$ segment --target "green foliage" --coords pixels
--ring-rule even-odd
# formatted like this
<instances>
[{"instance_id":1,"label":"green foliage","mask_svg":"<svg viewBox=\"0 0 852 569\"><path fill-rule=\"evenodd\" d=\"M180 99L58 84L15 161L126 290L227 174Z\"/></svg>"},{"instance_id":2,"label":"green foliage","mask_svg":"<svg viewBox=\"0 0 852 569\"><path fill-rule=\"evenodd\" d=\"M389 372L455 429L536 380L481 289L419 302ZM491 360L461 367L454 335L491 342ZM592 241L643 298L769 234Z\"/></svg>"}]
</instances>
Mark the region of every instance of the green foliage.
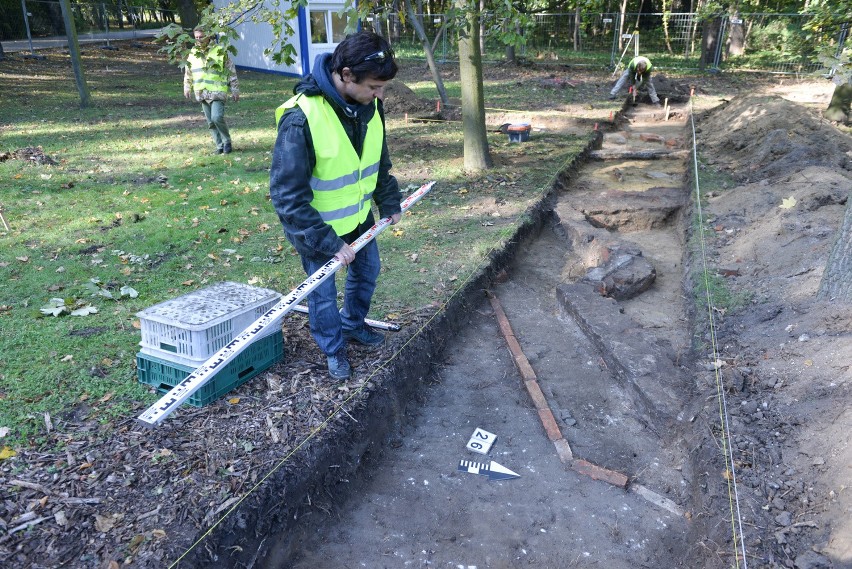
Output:
<instances>
[{"instance_id":1,"label":"green foliage","mask_svg":"<svg viewBox=\"0 0 852 569\"><path fill-rule=\"evenodd\" d=\"M183 28L176 24L169 24L160 31L156 37L156 41L165 45L160 49L166 55L170 63L183 67L192 51L196 46L196 42L193 30ZM234 55L238 52L231 42L238 37L236 30L222 19L220 12L214 12L213 6L209 6L201 12L199 26L210 36L216 38L219 46L228 53Z\"/></svg>"},{"instance_id":2,"label":"green foliage","mask_svg":"<svg viewBox=\"0 0 852 569\"><path fill-rule=\"evenodd\" d=\"M696 11L697 15L697 20L700 22L705 22L721 16L727 11L727 3L716 0L710 0L699 5Z\"/></svg>"},{"instance_id":3,"label":"green foliage","mask_svg":"<svg viewBox=\"0 0 852 569\"><path fill-rule=\"evenodd\" d=\"M216 10L211 4L200 13L199 26L218 39L218 44L230 54L236 54L236 48L230 43L239 36L234 26L247 21L271 26L275 40L273 44L264 48L264 55L271 57L276 63L290 65L295 62L296 51L290 40L296 33L290 23L297 16L299 7L307 5L307 0L295 0L285 3L287 7L281 9L282 0L272 0L265 2L254 0L241 0L228 4ZM172 64L184 65L195 44L193 31L185 29L176 24L171 24L158 33L157 40L165 45L162 49Z\"/></svg>"},{"instance_id":4,"label":"green foliage","mask_svg":"<svg viewBox=\"0 0 852 569\"><path fill-rule=\"evenodd\" d=\"M825 75L831 75L836 85L840 85L846 83L852 83L852 46L847 46L838 54L836 48L830 46L822 49L818 56L818 61L824 67L818 74Z\"/></svg>"},{"instance_id":5,"label":"green foliage","mask_svg":"<svg viewBox=\"0 0 852 569\"><path fill-rule=\"evenodd\" d=\"M780 55L797 54L810 45L798 22L794 22L784 19L775 19L762 26L756 26L749 35L748 42L750 51L769 51Z\"/></svg>"}]
</instances>

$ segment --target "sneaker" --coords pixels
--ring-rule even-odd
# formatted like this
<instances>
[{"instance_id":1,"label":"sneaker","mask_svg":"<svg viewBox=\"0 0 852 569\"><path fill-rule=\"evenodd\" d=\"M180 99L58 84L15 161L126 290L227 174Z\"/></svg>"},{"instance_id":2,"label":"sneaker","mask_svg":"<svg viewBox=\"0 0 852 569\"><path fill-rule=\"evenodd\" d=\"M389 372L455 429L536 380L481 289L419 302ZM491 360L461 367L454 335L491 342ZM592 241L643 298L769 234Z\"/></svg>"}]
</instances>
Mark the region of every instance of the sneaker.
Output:
<instances>
[{"instance_id":1,"label":"sneaker","mask_svg":"<svg viewBox=\"0 0 852 569\"><path fill-rule=\"evenodd\" d=\"M224 150L223 148L217 148L214 154L219 155L219 154L223 154Z\"/></svg>"},{"instance_id":2,"label":"sneaker","mask_svg":"<svg viewBox=\"0 0 852 569\"><path fill-rule=\"evenodd\" d=\"M225 143L222 150L222 153L226 154L230 154L232 151L232 145L229 143Z\"/></svg>"},{"instance_id":3,"label":"sneaker","mask_svg":"<svg viewBox=\"0 0 852 569\"><path fill-rule=\"evenodd\" d=\"M614 94L610 94L608 97L609 100L614 100L616 99L616 95Z\"/></svg>"},{"instance_id":4,"label":"sneaker","mask_svg":"<svg viewBox=\"0 0 852 569\"><path fill-rule=\"evenodd\" d=\"M340 350L336 354L327 356L328 370L330 376L336 380L348 380L351 376L351 367L347 356L344 350Z\"/></svg>"},{"instance_id":5,"label":"sneaker","mask_svg":"<svg viewBox=\"0 0 852 569\"><path fill-rule=\"evenodd\" d=\"M385 340L384 335L376 332L365 325L360 328L352 330L344 330L343 335L345 339L356 342L362 345L372 348L376 348L384 344Z\"/></svg>"}]
</instances>

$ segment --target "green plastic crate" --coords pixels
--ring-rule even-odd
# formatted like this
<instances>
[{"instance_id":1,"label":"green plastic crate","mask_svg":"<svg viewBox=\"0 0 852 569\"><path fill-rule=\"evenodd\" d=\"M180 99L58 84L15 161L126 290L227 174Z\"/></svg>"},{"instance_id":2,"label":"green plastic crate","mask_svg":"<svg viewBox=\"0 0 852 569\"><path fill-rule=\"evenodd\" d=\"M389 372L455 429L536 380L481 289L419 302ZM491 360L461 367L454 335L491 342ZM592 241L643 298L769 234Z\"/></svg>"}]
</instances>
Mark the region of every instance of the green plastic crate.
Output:
<instances>
[{"instance_id":1,"label":"green plastic crate","mask_svg":"<svg viewBox=\"0 0 852 569\"><path fill-rule=\"evenodd\" d=\"M283 335L280 330L271 335L258 339L218 372L185 401L191 405L198 407L204 406L214 401L270 367L283 358ZM138 382L153 386L161 393L166 393L197 368L155 357L141 352L137 356Z\"/></svg>"}]
</instances>

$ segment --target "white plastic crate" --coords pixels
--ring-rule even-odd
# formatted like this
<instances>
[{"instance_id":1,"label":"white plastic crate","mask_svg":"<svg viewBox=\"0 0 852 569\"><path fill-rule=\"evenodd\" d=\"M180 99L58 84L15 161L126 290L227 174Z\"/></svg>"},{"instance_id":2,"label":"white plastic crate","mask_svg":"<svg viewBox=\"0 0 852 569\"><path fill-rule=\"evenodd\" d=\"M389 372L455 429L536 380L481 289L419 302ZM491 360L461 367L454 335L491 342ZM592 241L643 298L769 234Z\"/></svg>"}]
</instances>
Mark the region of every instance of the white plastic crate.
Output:
<instances>
[{"instance_id":1,"label":"white plastic crate","mask_svg":"<svg viewBox=\"0 0 852 569\"><path fill-rule=\"evenodd\" d=\"M280 301L282 295L273 290L232 282L221 282L161 303L137 313L141 326L141 353L184 365L198 367ZM257 338L263 338L281 330L280 319L266 328Z\"/></svg>"}]
</instances>

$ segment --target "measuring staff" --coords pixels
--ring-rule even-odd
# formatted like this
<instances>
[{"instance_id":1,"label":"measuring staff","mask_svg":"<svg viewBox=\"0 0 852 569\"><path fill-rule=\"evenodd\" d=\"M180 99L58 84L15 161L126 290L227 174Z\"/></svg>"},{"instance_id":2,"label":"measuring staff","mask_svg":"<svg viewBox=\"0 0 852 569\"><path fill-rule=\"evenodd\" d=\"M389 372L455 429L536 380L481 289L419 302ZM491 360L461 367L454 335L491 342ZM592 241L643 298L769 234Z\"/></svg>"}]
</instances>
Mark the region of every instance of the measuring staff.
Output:
<instances>
[{"instance_id":1,"label":"measuring staff","mask_svg":"<svg viewBox=\"0 0 852 569\"><path fill-rule=\"evenodd\" d=\"M196 369L138 417L139 422L148 427L155 427L209 381L215 374L259 337L266 327L277 323L284 316L295 308L300 302L325 281L333 276L344 264L336 258L332 258L251 325ZM384 230L391 225L391 217L385 217L374 225L351 244L352 251L358 252ZM433 188L435 180L423 185L400 204L402 214L408 210Z\"/></svg>"}]
</instances>

